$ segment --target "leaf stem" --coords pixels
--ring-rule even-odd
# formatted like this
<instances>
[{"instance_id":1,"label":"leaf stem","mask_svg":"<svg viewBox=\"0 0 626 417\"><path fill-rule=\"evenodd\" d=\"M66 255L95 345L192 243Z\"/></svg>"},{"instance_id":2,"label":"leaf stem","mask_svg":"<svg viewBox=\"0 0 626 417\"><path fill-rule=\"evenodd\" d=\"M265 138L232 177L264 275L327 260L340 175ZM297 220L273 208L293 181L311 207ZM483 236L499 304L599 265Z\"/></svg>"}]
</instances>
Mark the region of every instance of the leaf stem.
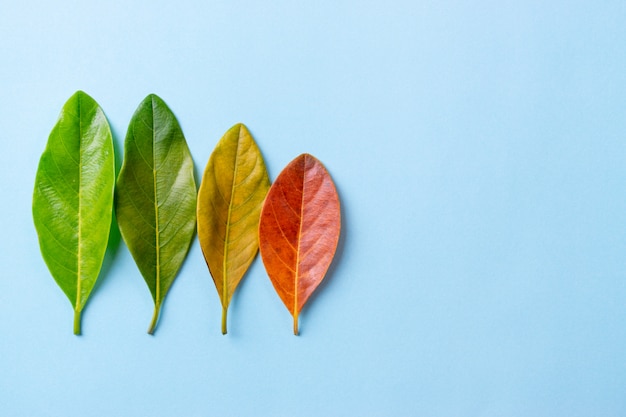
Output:
<instances>
[{"instance_id":1,"label":"leaf stem","mask_svg":"<svg viewBox=\"0 0 626 417\"><path fill-rule=\"evenodd\" d=\"M148 330L148 334L153 335L158 321L161 306L160 303L155 303L155 307L150 326Z\"/></svg>"},{"instance_id":2,"label":"leaf stem","mask_svg":"<svg viewBox=\"0 0 626 417\"><path fill-rule=\"evenodd\" d=\"M80 335L81 333L81 311L75 308L74 312L74 316L73 331L74 335Z\"/></svg>"},{"instance_id":3,"label":"leaf stem","mask_svg":"<svg viewBox=\"0 0 626 417\"><path fill-rule=\"evenodd\" d=\"M294 325L293 323L294 331L294 335L298 336L299 335L298 324L298 313L296 313L293 315L294 321Z\"/></svg>"},{"instance_id":4,"label":"leaf stem","mask_svg":"<svg viewBox=\"0 0 626 417\"><path fill-rule=\"evenodd\" d=\"M227 334L227 307L224 307L223 305L222 312L222 333L223 335Z\"/></svg>"}]
</instances>

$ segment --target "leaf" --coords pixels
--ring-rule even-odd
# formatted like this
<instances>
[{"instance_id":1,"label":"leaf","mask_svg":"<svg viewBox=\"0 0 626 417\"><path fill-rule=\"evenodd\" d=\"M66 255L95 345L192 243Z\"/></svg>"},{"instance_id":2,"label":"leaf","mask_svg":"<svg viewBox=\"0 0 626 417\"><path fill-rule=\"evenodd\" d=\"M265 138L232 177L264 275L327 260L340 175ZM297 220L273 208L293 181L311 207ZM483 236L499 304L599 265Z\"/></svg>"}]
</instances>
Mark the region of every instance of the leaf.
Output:
<instances>
[{"instance_id":1,"label":"leaf","mask_svg":"<svg viewBox=\"0 0 626 417\"><path fill-rule=\"evenodd\" d=\"M81 334L81 313L97 280L104 258L111 225L115 176L114 150L111 133L106 117L97 103L86 93L78 90L64 105L58 120L51 132L45 149L41 157L36 176L33 200L33 216L43 257L53 277L69 299L74 309L74 334Z\"/></svg>"},{"instance_id":2,"label":"leaf","mask_svg":"<svg viewBox=\"0 0 626 417\"><path fill-rule=\"evenodd\" d=\"M308 154L302 154L292 161L279 175L268 193L262 209L259 230L259 244L263 263L275 289L294 319L294 334L298 335L298 315L310 296L323 279L335 253L340 233L340 208L338 196L333 181L324 166L314 157Z\"/></svg>"},{"instance_id":3,"label":"leaf","mask_svg":"<svg viewBox=\"0 0 626 417\"><path fill-rule=\"evenodd\" d=\"M121 234L150 290L155 304L154 313L148 332L153 335L158 319L161 306L187 254L195 228L196 189L193 173L193 162L180 126L171 110L158 96L151 94L144 99L135 112L130 122L125 141L124 159L117 183L116 194L116 214Z\"/></svg>"},{"instance_id":4,"label":"leaf","mask_svg":"<svg viewBox=\"0 0 626 417\"><path fill-rule=\"evenodd\" d=\"M262 155L257 145L244 124L237 124L228 130L218 143L207 164L198 195L198 235L204 256L222 303L222 333L227 334L227 309L232 296L258 251L258 231L259 217L263 201L270 186L270 182Z\"/></svg>"}]
</instances>

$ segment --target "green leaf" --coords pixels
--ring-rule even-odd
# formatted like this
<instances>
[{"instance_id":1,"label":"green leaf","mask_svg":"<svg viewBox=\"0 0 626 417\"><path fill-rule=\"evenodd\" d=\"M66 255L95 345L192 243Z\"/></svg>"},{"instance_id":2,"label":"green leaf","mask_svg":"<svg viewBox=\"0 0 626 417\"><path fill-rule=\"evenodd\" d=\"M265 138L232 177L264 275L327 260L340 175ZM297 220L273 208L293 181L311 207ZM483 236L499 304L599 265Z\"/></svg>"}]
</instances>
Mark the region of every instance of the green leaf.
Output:
<instances>
[{"instance_id":1,"label":"green leaf","mask_svg":"<svg viewBox=\"0 0 626 417\"><path fill-rule=\"evenodd\" d=\"M270 187L270 182L261 152L244 124L237 124L227 131L218 143L209 160L204 173L198 196L198 235L204 256L222 303L222 333L226 335L226 320L228 305L235 290L254 258L258 250L258 230L259 218L263 201Z\"/></svg>"},{"instance_id":2,"label":"green leaf","mask_svg":"<svg viewBox=\"0 0 626 417\"><path fill-rule=\"evenodd\" d=\"M131 119L125 141L123 164L118 178L116 192L116 214L121 234L151 292L155 305L153 317L148 332L154 332L162 303L176 276L186 256L194 233L196 217L196 188L193 173L193 162L180 126L174 115L162 99L152 93L142 101Z\"/></svg>"},{"instance_id":3,"label":"green leaf","mask_svg":"<svg viewBox=\"0 0 626 417\"><path fill-rule=\"evenodd\" d=\"M74 334L81 334L81 314L98 277L106 250L111 224L115 178L114 152L110 128L102 109L91 97L79 90L65 103L58 120L51 132L46 148L41 156L36 177L33 201L33 216L43 257L53 277L69 299L74 309Z\"/></svg>"}]
</instances>

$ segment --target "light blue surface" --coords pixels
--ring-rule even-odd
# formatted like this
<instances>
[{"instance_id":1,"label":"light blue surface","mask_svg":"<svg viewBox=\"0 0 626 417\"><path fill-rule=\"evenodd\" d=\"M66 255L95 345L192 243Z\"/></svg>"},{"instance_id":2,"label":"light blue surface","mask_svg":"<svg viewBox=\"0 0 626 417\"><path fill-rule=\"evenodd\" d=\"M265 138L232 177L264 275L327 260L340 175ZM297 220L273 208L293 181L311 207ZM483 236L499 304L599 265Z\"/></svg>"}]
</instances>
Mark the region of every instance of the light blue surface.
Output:
<instances>
[{"instance_id":1,"label":"light blue surface","mask_svg":"<svg viewBox=\"0 0 626 417\"><path fill-rule=\"evenodd\" d=\"M211 1L21 1L0 4L0 179L2 188L0 258L0 415L5 416L547 416L626 416L626 3L622 1ZM72 336L72 308L51 277L41 257L31 217L31 199L37 162L63 103L79 88L93 96L108 115L120 159L125 129L136 106L149 92L159 94L177 114L200 174L219 137L235 122L246 122L263 151L272 180L298 153L309 152L324 162L336 182L343 207L343 239L328 280L301 315L301 337L291 335L291 317L274 292L258 257L230 306L228 336L220 335L220 303L196 240L167 299L155 337L145 334L153 310L149 292L123 243L112 250L100 282L83 315L83 337Z\"/></svg>"}]
</instances>

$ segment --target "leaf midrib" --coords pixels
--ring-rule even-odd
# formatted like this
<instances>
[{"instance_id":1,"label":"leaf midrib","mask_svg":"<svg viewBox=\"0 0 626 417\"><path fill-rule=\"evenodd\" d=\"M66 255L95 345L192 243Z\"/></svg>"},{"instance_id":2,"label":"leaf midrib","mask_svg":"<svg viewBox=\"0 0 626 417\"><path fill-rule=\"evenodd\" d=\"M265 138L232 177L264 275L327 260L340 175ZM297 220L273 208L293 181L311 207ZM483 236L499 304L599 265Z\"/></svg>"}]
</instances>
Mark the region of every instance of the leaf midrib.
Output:
<instances>
[{"instance_id":1,"label":"leaf midrib","mask_svg":"<svg viewBox=\"0 0 626 417\"><path fill-rule=\"evenodd\" d=\"M231 194L229 199L224 244L224 252L222 270L222 303L225 308L228 304L228 285L227 262L229 251L229 244L231 221L231 217L233 210L232 206L233 206L234 195L236 186L236 181L238 170L239 148L240 142L242 138L242 128L240 125L238 135L238 139L236 144L233 177L231 187Z\"/></svg>"},{"instance_id":2,"label":"leaf midrib","mask_svg":"<svg viewBox=\"0 0 626 417\"><path fill-rule=\"evenodd\" d=\"M78 142L79 152L78 179L79 188L78 193L78 233L77 264L77 286L75 310L80 311L81 302L82 274L81 268L82 228L82 186L83 188L82 179L82 154L83 150L82 143L83 134L82 129L81 94L79 94L77 98L78 108L79 130L79 138Z\"/></svg>"},{"instance_id":3,"label":"leaf midrib","mask_svg":"<svg viewBox=\"0 0 626 417\"><path fill-rule=\"evenodd\" d=\"M153 170L154 207L155 211L155 222L156 250L155 254L156 258L156 271L155 294L155 301L158 307L160 304L160 241L159 218L159 210L157 192L157 181L156 158L156 131L154 127L155 100L153 96L151 99L152 115L152 130Z\"/></svg>"},{"instance_id":4,"label":"leaf midrib","mask_svg":"<svg viewBox=\"0 0 626 417\"><path fill-rule=\"evenodd\" d=\"M294 320L297 320L298 314L298 296L299 294L298 287L300 271L300 253L302 230L303 225L304 221L304 203L305 195L306 173L306 155L303 162L302 189L300 208L300 220L297 239L296 257L296 261L294 277ZM295 321L294 326L298 323Z\"/></svg>"}]
</instances>

